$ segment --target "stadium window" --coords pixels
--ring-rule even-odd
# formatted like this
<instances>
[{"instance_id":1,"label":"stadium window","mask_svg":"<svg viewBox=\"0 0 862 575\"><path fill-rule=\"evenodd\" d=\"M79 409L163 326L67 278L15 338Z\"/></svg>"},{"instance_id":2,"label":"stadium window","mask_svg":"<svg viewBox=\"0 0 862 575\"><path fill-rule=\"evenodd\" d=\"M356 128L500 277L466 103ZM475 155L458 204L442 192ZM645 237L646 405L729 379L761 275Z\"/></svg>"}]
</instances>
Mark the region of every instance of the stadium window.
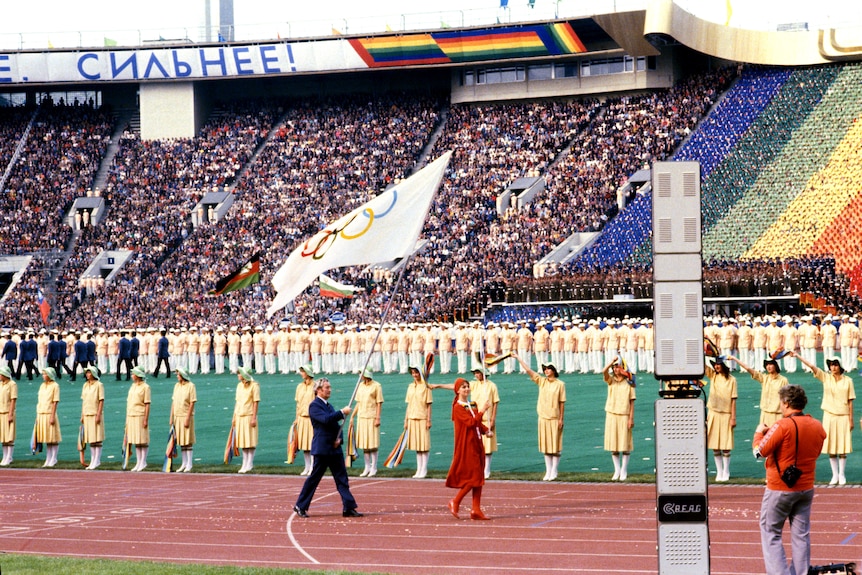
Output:
<instances>
[{"instance_id":1,"label":"stadium window","mask_svg":"<svg viewBox=\"0 0 862 575\"><path fill-rule=\"evenodd\" d=\"M646 58L644 57L638 57L636 61L637 63L637 71L644 71L646 68Z\"/></svg>"},{"instance_id":2,"label":"stadium window","mask_svg":"<svg viewBox=\"0 0 862 575\"><path fill-rule=\"evenodd\" d=\"M554 78L561 78L578 77L578 63L567 63L565 64L556 64L554 67Z\"/></svg>"},{"instance_id":3,"label":"stadium window","mask_svg":"<svg viewBox=\"0 0 862 575\"><path fill-rule=\"evenodd\" d=\"M607 60L607 74L616 74L625 72L623 58L613 58Z\"/></svg>"},{"instance_id":4,"label":"stadium window","mask_svg":"<svg viewBox=\"0 0 862 575\"><path fill-rule=\"evenodd\" d=\"M475 84L475 76L473 70L464 71L462 75L462 86L471 86Z\"/></svg>"},{"instance_id":5,"label":"stadium window","mask_svg":"<svg viewBox=\"0 0 862 575\"><path fill-rule=\"evenodd\" d=\"M500 79L501 83L510 83L514 82L523 81L523 68L504 68L499 70L500 74Z\"/></svg>"},{"instance_id":6,"label":"stadium window","mask_svg":"<svg viewBox=\"0 0 862 575\"><path fill-rule=\"evenodd\" d=\"M625 72L630 72L634 71L634 60L633 58L629 56L625 56L624 58Z\"/></svg>"},{"instance_id":7,"label":"stadium window","mask_svg":"<svg viewBox=\"0 0 862 575\"><path fill-rule=\"evenodd\" d=\"M649 56L647 59L647 68L650 70L656 70L657 68L657 58L654 56Z\"/></svg>"},{"instance_id":8,"label":"stadium window","mask_svg":"<svg viewBox=\"0 0 862 575\"><path fill-rule=\"evenodd\" d=\"M581 77L588 77L592 75L592 67L590 61L583 61L581 64Z\"/></svg>"},{"instance_id":9,"label":"stadium window","mask_svg":"<svg viewBox=\"0 0 862 575\"><path fill-rule=\"evenodd\" d=\"M541 65L537 66L531 66L527 68L527 74L530 81L548 80L552 79L553 75L551 65Z\"/></svg>"},{"instance_id":10,"label":"stadium window","mask_svg":"<svg viewBox=\"0 0 862 575\"><path fill-rule=\"evenodd\" d=\"M485 70L477 70L476 75L476 84L480 84L479 85L487 83L486 78L486 74Z\"/></svg>"},{"instance_id":11,"label":"stadium window","mask_svg":"<svg viewBox=\"0 0 862 575\"><path fill-rule=\"evenodd\" d=\"M502 82L502 73L500 69L490 69L486 71L486 84L498 84Z\"/></svg>"}]
</instances>

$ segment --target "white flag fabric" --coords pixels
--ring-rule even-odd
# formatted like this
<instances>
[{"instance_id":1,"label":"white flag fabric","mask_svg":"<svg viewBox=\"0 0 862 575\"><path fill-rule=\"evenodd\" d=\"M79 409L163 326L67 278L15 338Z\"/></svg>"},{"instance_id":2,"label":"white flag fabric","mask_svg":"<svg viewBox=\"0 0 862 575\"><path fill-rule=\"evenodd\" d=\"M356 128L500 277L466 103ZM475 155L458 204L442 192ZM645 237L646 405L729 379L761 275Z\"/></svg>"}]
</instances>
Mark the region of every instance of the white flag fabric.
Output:
<instances>
[{"instance_id":1,"label":"white flag fabric","mask_svg":"<svg viewBox=\"0 0 862 575\"><path fill-rule=\"evenodd\" d=\"M450 150L415 174L344 216L333 222L295 249L274 276L272 282L277 294L267 312L269 318L294 299L322 273L335 268L385 262L408 256L412 251L422 229L434 195L441 181L452 152Z\"/></svg>"}]
</instances>

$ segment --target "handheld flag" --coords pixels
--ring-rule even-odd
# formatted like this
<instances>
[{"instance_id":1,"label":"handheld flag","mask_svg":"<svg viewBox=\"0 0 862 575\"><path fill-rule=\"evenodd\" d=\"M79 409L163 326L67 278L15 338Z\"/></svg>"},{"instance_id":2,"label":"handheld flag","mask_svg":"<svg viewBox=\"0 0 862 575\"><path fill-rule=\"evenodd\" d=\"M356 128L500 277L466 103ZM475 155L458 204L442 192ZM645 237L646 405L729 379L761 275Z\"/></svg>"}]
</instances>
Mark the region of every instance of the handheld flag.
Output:
<instances>
[{"instance_id":1,"label":"handheld flag","mask_svg":"<svg viewBox=\"0 0 862 575\"><path fill-rule=\"evenodd\" d=\"M438 188L451 155L451 150L418 172L327 226L295 249L273 277L272 282L277 294L266 313L270 317L289 303L326 270L340 267L385 262L408 256L414 249L435 193Z\"/></svg>"},{"instance_id":2,"label":"handheld flag","mask_svg":"<svg viewBox=\"0 0 862 575\"><path fill-rule=\"evenodd\" d=\"M34 455L43 451L43 444L37 441L38 436L37 433L37 429L38 423L34 424L33 432L31 437L30 446L31 454Z\"/></svg>"},{"instance_id":3,"label":"handheld flag","mask_svg":"<svg viewBox=\"0 0 862 575\"><path fill-rule=\"evenodd\" d=\"M434 354L432 353L426 354L423 372L423 379L427 385L429 374L433 371L434 361L435 363Z\"/></svg>"},{"instance_id":4,"label":"handheld flag","mask_svg":"<svg viewBox=\"0 0 862 575\"><path fill-rule=\"evenodd\" d=\"M770 353L769 355L772 360L778 360L783 358L790 353L782 347L779 347L778 349Z\"/></svg>"},{"instance_id":5,"label":"handheld flag","mask_svg":"<svg viewBox=\"0 0 862 575\"><path fill-rule=\"evenodd\" d=\"M357 454L358 450L356 442L356 436L355 431L354 418L351 417L348 428L347 439L347 448L345 456L345 467L352 467L353 461L357 459Z\"/></svg>"},{"instance_id":6,"label":"handheld flag","mask_svg":"<svg viewBox=\"0 0 862 575\"><path fill-rule=\"evenodd\" d=\"M295 460L296 453L298 448L298 441L296 431L296 421L294 421L290 428L287 441L287 457L286 464L292 464Z\"/></svg>"},{"instance_id":7,"label":"handheld flag","mask_svg":"<svg viewBox=\"0 0 862 575\"><path fill-rule=\"evenodd\" d=\"M79 431L77 441L77 448L79 452L79 459L82 466L86 467L87 465L85 458L85 450L86 446L85 437L85 428L84 424L80 424Z\"/></svg>"},{"instance_id":8,"label":"handheld flag","mask_svg":"<svg viewBox=\"0 0 862 575\"><path fill-rule=\"evenodd\" d=\"M500 355L488 354L487 353L483 364L487 367L492 367L511 357L512 353L508 352Z\"/></svg>"},{"instance_id":9,"label":"handheld flag","mask_svg":"<svg viewBox=\"0 0 862 575\"><path fill-rule=\"evenodd\" d=\"M131 451L131 445L128 440L127 429L124 429L124 433L122 445L122 469L125 470L127 469L130 457Z\"/></svg>"},{"instance_id":10,"label":"handheld flag","mask_svg":"<svg viewBox=\"0 0 862 575\"><path fill-rule=\"evenodd\" d=\"M238 456L239 452L236 443L236 433L235 428L232 423L229 433L226 445L224 456L224 464L230 464L234 456Z\"/></svg>"},{"instance_id":11,"label":"handheld flag","mask_svg":"<svg viewBox=\"0 0 862 575\"><path fill-rule=\"evenodd\" d=\"M704 336L704 354L708 357L717 357L720 355L720 351L718 347L713 343L709 337Z\"/></svg>"},{"instance_id":12,"label":"handheld flag","mask_svg":"<svg viewBox=\"0 0 862 575\"><path fill-rule=\"evenodd\" d=\"M37 293L37 301L39 306L40 314L43 324L46 325L48 324L48 320L50 313L50 305L47 299L45 297L40 287Z\"/></svg>"},{"instance_id":13,"label":"handheld flag","mask_svg":"<svg viewBox=\"0 0 862 575\"><path fill-rule=\"evenodd\" d=\"M406 449L408 437L408 430L404 428L394 448L384 462L385 467L390 468L395 468L401 463Z\"/></svg>"},{"instance_id":14,"label":"handheld flag","mask_svg":"<svg viewBox=\"0 0 862 575\"><path fill-rule=\"evenodd\" d=\"M176 434L174 425L170 426L168 439L162 471L165 472L173 472L173 458L177 457L176 440Z\"/></svg>"},{"instance_id":15,"label":"handheld flag","mask_svg":"<svg viewBox=\"0 0 862 575\"><path fill-rule=\"evenodd\" d=\"M354 292L362 290L355 286L354 286L341 283L321 273L318 280L321 297L338 298L344 298L346 299L353 298Z\"/></svg>"},{"instance_id":16,"label":"handheld flag","mask_svg":"<svg viewBox=\"0 0 862 575\"><path fill-rule=\"evenodd\" d=\"M259 252L252 256L252 258L241 267L229 275L219 280L214 289L208 292L209 295L219 295L244 288L260 281L260 259L261 253Z\"/></svg>"}]
</instances>

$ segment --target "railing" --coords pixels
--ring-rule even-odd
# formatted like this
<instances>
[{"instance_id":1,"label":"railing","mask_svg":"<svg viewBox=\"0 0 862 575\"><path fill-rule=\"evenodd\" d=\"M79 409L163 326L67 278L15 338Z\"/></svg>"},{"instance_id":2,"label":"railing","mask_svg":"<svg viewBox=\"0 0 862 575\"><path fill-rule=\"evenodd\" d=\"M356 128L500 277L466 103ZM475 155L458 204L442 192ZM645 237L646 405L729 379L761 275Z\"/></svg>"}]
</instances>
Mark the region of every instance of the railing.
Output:
<instances>
[{"instance_id":1,"label":"railing","mask_svg":"<svg viewBox=\"0 0 862 575\"><path fill-rule=\"evenodd\" d=\"M247 42L305 38L323 38L332 36L456 28L535 21L582 18L594 15L645 9L648 0L594 0L588 3L581 0L536 0L531 4L526 0L510 0L507 7L408 13L343 18L333 17L325 19L239 24L229 27L214 23L207 26L183 26L152 29L113 29L78 31L73 30L8 33L0 33L0 50L29 50L113 46L149 46L159 43L198 43L232 41Z\"/></svg>"}]
</instances>

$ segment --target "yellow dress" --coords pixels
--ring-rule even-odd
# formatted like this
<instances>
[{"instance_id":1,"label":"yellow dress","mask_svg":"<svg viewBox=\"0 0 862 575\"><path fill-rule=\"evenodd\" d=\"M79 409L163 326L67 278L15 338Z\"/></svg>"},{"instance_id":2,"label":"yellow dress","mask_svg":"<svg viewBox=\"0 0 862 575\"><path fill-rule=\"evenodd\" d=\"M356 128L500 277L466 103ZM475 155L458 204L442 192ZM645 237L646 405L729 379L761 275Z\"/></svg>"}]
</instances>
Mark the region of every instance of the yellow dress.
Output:
<instances>
[{"instance_id":1,"label":"yellow dress","mask_svg":"<svg viewBox=\"0 0 862 575\"><path fill-rule=\"evenodd\" d=\"M149 385L142 381L139 383L133 383L130 387L127 398L127 409L126 428L127 440L129 444L138 445L149 445L150 439L149 427L144 426L145 418L147 411L147 405L151 403L151 390Z\"/></svg>"},{"instance_id":2,"label":"yellow dress","mask_svg":"<svg viewBox=\"0 0 862 575\"><path fill-rule=\"evenodd\" d=\"M355 428L357 448L364 450L379 450L380 439L379 428L375 425L377 406L383 403L382 387L380 383L372 380L369 384L364 382L357 388L356 399L356 417Z\"/></svg>"},{"instance_id":3,"label":"yellow dress","mask_svg":"<svg viewBox=\"0 0 862 575\"><path fill-rule=\"evenodd\" d=\"M609 369L604 375L604 380L608 387L608 394L605 407L606 417L604 437L604 450L612 452L631 452L633 448L632 430L628 425L631 407L631 401L636 399L635 389L626 378L615 378Z\"/></svg>"},{"instance_id":4,"label":"yellow dress","mask_svg":"<svg viewBox=\"0 0 862 575\"><path fill-rule=\"evenodd\" d=\"M852 453L852 435L850 427L850 401L855 400L855 389L852 379L846 375L842 375L837 378L830 372L828 373L818 368L814 373L814 377L823 383L823 397L821 405L823 412L823 426L826 431L827 437L822 449L822 453L833 455L840 455Z\"/></svg>"},{"instance_id":5,"label":"yellow dress","mask_svg":"<svg viewBox=\"0 0 862 575\"><path fill-rule=\"evenodd\" d=\"M172 398L172 409L174 420L173 422L176 436L177 445L182 446L193 446L195 442L194 412L193 412L187 428L185 422L191 409L196 402L196 388L194 384L190 382L177 382L174 387Z\"/></svg>"},{"instance_id":6,"label":"yellow dress","mask_svg":"<svg viewBox=\"0 0 862 575\"><path fill-rule=\"evenodd\" d=\"M60 428L58 414L54 419L53 425L49 422L53 409L53 403L59 403L60 397L60 392L59 385L53 381L48 381L41 384L38 394L37 407L36 438L37 443L55 444L61 442L62 438Z\"/></svg>"},{"instance_id":7,"label":"yellow dress","mask_svg":"<svg viewBox=\"0 0 862 575\"><path fill-rule=\"evenodd\" d=\"M297 385L295 396L296 410L296 429L297 451L310 451L313 434L313 429L310 418L308 414L308 407L315 397L314 387L313 383L306 384L304 381Z\"/></svg>"},{"instance_id":8,"label":"yellow dress","mask_svg":"<svg viewBox=\"0 0 862 575\"><path fill-rule=\"evenodd\" d=\"M413 383L409 385L406 396L407 409L406 414L408 434L407 449L419 452L426 452L430 450L430 430L427 425L430 406L433 401L431 390L423 383Z\"/></svg>"},{"instance_id":9,"label":"yellow dress","mask_svg":"<svg viewBox=\"0 0 862 575\"><path fill-rule=\"evenodd\" d=\"M17 401L18 394L17 389L17 383L10 379L0 384L0 444L14 444L16 433L15 419L9 423L9 414L11 410L11 405L13 400Z\"/></svg>"},{"instance_id":10,"label":"yellow dress","mask_svg":"<svg viewBox=\"0 0 862 575\"><path fill-rule=\"evenodd\" d=\"M563 404L566 400L566 391L564 382L556 378L551 379L537 373L530 378L539 388L539 394L537 402L538 426L538 447L540 452L549 455L556 455L561 453L562 447L563 430L559 427L559 420Z\"/></svg>"},{"instance_id":11,"label":"yellow dress","mask_svg":"<svg viewBox=\"0 0 862 575\"><path fill-rule=\"evenodd\" d=\"M234 414L234 419L236 427L236 444L238 448L256 448L258 443L259 429L259 425L252 426L251 424L255 411L255 404L260 402L260 393L259 384L255 381L249 382L240 382L237 387L236 394L236 402Z\"/></svg>"},{"instance_id":12,"label":"yellow dress","mask_svg":"<svg viewBox=\"0 0 862 575\"><path fill-rule=\"evenodd\" d=\"M96 422L100 401L104 401L104 387L101 381L94 380L93 382L87 381L82 388L82 416L84 428L84 442L89 444L103 442L105 437L104 424L104 412L100 422Z\"/></svg>"}]
</instances>

